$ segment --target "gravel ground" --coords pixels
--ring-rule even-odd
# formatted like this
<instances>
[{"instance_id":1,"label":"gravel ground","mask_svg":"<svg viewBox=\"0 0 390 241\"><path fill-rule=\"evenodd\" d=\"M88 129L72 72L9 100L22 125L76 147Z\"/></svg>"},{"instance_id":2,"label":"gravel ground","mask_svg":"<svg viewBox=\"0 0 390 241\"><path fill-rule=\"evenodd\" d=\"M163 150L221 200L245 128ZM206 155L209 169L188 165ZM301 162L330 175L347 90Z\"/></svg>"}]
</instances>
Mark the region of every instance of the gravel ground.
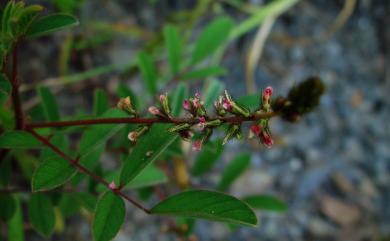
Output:
<instances>
[{"instance_id":1,"label":"gravel ground","mask_svg":"<svg viewBox=\"0 0 390 241\"><path fill-rule=\"evenodd\" d=\"M260 225L257 229L245 228L230 231L226 225L200 221L194 231L199 240L341 240L346 241L389 240L390 234L390 126L389 118L390 92L389 52L390 40L390 5L388 0L363 0L358 2L355 12L344 27L325 41L321 37L340 11L343 1L329 0L302 1L276 22L255 75L258 87L272 85L276 93L285 94L292 85L310 75L320 75L328 88L319 108L294 125L277 120L271 125L276 141L276 146L269 150L235 142L225 151L222 164L228 162L238 150L246 149L252 151L252 168L235 183L231 190L232 195L241 196L254 193L268 193L278 196L289 204L288 214L260 213ZM115 240L176 240L174 235L160 233L159 223L163 223L159 217L146 217L140 212L129 207L126 225ZM245 53L253 38L253 32L230 49L222 64L232 70L224 80L228 89L234 90L237 96L245 93L244 78ZM99 9L87 14L109 18L105 12L116 13L111 19L116 20L126 17L124 21L143 23L150 29L154 29L160 19L138 2L131 12L137 12L137 18L129 17L130 1L106 3L107 9ZM93 59L98 62L106 56L111 60L123 59L125 54L132 54L127 41L119 40L108 51ZM89 227L76 219L70 225L80 228L80 237L89 237ZM219 165L207 179L214 181L220 173ZM309 43L303 44L295 41L303 36ZM287 36L293 37L294 41L286 41ZM64 240L69 236L61 236Z\"/></svg>"}]
</instances>

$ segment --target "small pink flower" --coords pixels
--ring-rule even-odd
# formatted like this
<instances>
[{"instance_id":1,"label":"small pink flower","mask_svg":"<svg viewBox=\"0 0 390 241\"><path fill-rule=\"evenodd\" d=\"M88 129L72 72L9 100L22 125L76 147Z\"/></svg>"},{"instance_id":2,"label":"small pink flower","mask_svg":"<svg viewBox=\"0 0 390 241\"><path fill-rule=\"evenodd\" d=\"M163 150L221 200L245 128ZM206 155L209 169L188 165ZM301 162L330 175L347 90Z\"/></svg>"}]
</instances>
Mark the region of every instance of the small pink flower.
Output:
<instances>
[{"instance_id":1,"label":"small pink flower","mask_svg":"<svg viewBox=\"0 0 390 241\"><path fill-rule=\"evenodd\" d=\"M196 92L198 93L195 93L195 98L200 99L201 97L200 93Z\"/></svg>"},{"instance_id":2,"label":"small pink flower","mask_svg":"<svg viewBox=\"0 0 390 241\"><path fill-rule=\"evenodd\" d=\"M263 131L260 134L260 139L263 144L268 148L271 148L274 142L273 141L272 137L268 134Z\"/></svg>"},{"instance_id":3,"label":"small pink flower","mask_svg":"<svg viewBox=\"0 0 390 241\"><path fill-rule=\"evenodd\" d=\"M159 109L158 108L154 106L150 106L148 109L149 112L154 115L159 115L160 113Z\"/></svg>"},{"instance_id":4,"label":"small pink flower","mask_svg":"<svg viewBox=\"0 0 390 241\"><path fill-rule=\"evenodd\" d=\"M199 131L203 131L205 127L205 123L206 121L205 117L201 116L203 117L199 117L199 123L198 121L197 128L198 126Z\"/></svg>"},{"instance_id":5,"label":"small pink flower","mask_svg":"<svg viewBox=\"0 0 390 241\"><path fill-rule=\"evenodd\" d=\"M259 135L261 131L261 127L259 125L255 124L251 126L250 129L256 136L260 136Z\"/></svg>"},{"instance_id":6,"label":"small pink flower","mask_svg":"<svg viewBox=\"0 0 390 241\"><path fill-rule=\"evenodd\" d=\"M112 190L114 190L116 187L115 182L113 181L109 184L109 188Z\"/></svg>"},{"instance_id":7,"label":"small pink flower","mask_svg":"<svg viewBox=\"0 0 390 241\"><path fill-rule=\"evenodd\" d=\"M273 88L270 86L269 86L265 88L263 92L263 95L271 97L269 96L271 96L273 92Z\"/></svg>"},{"instance_id":8,"label":"small pink flower","mask_svg":"<svg viewBox=\"0 0 390 241\"><path fill-rule=\"evenodd\" d=\"M205 117L201 116L200 118L199 116L199 123L205 123L206 121Z\"/></svg>"},{"instance_id":9,"label":"small pink flower","mask_svg":"<svg viewBox=\"0 0 390 241\"><path fill-rule=\"evenodd\" d=\"M185 110L189 110L190 108L190 104L188 100L186 98L183 102L183 107Z\"/></svg>"},{"instance_id":10,"label":"small pink flower","mask_svg":"<svg viewBox=\"0 0 390 241\"><path fill-rule=\"evenodd\" d=\"M232 106L229 100L225 98L224 97L223 103L222 105L225 110L230 111L232 110Z\"/></svg>"},{"instance_id":11,"label":"small pink flower","mask_svg":"<svg viewBox=\"0 0 390 241\"><path fill-rule=\"evenodd\" d=\"M202 147L202 141L200 140L195 140L193 144L192 149L194 151L200 151Z\"/></svg>"},{"instance_id":12,"label":"small pink flower","mask_svg":"<svg viewBox=\"0 0 390 241\"><path fill-rule=\"evenodd\" d=\"M192 103L195 108L196 109L200 108L200 103L199 99L196 98L192 100Z\"/></svg>"}]
</instances>

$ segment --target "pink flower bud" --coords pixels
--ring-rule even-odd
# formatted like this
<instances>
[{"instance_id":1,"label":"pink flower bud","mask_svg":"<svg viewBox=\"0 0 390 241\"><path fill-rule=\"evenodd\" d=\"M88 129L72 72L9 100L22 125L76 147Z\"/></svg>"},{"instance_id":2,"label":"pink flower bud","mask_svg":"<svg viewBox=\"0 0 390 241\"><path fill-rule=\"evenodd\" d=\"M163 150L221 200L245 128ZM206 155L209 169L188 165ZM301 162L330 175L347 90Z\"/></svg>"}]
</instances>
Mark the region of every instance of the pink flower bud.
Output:
<instances>
[{"instance_id":1,"label":"pink flower bud","mask_svg":"<svg viewBox=\"0 0 390 241\"><path fill-rule=\"evenodd\" d=\"M190 108L190 104L188 100L186 98L183 102L183 107L185 110L189 110Z\"/></svg>"},{"instance_id":2,"label":"pink flower bud","mask_svg":"<svg viewBox=\"0 0 390 241\"><path fill-rule=\"evenodd\" d=\"M195 108L196 109L200 108L201 103L200 103L199 99L195 98L196 99L192 99L192 103Z\"/></svg>"},{"instance_id":3,"label":"pink flower bud","mask_svg":"<svg viewBox=\"0 0 390 241\"><path fill-rule=\"evenodd\" d=\"M196 92L198 93L195 93L195 98L200 99L201 97L200 93Z\"/></svg>"},{"instance_id":4,"label":"pink flower bud","mask_svg":"<svg viewBox=\"0 0 390 241\"><path fill-rule=\"evenodd\" d=\"M113 181L109 184L109 188L112 190L114 190L116 187L115 182Z\"/></svg>"},{"instance_id":5,"label":"pink flower bud","mask_svg":"<svg viewBox=\"0 0 390 241\"><path fill-rule=\"evenodd\" d=\"M150 106L148 109L149 112L154 115L159 115L160 113L159 109L158 108L154 106Z\"/></svg>"},{"instance_id":6,"label":"pink flower bud","mask_svg":"<svg viewBox=\"0 0 390 241\"><path fill-rule=\"evenodd\" d=\"M263 144L268 148L271 148L273 144L273 140L271 136L267 133L263 131L260 134L260 139Z\"/></svg>"},{"instance_id":7,"label":"pink flower bud","mask_svg":"<svg viewBox=\"0 0 390 241\"><path fill-rule=\"evenodd\" d=\"M198 140L194 141L192 148L193 151L200 151L202 147L202 142L201 140Z\"/></svg>"},{"instance_id":8,"label":"pink flower bud","mask_svg":"<svg viewBox=\"0 0 390 241\"><path fill-rule=\"evenodd\" d=\"M206 121L205 117L201 116L203 117L199 117L199 123L205 123Z\"/></svg>"},{"instance_id":9,"label":"pink flower bud","mask_svg":"<svg viewBox=\"0 0 390 241\"><path fill-rule=\"evenodd\" d=\"M160 102L164 102L166 100L166 96L162 94L159 96Z\"/></svg>"},{"instance_id":10,"label":"pink flower bud","mask_svg":"<svg viewBox=\"0 0 390 241\"><path fill-rule=\"evenodd\" d=\"M222 105L225 110L230 111L232 110L232 106L229 100L225 98L224 97L223 103Z\"/></svg>"},{"instance_id":11,"label":"pink flower bud","mask_svg":"<svg viewBox=\"0 0 390 241\"><path fill-rule=\"evenodd\" d=\"M270 86L269 86L265 88L263 92L264 97L265 96L269 96L270 97L271 96L273 92L273 88Z\"/></svg>"},{"instance_id":12,"label":"pink flower bud","mask_svg":"<svg viewBox=\"0 0 390 241\"><path fill-rule=\"evenodd\" d=\"M258 125L256 124L255 124L251 126L250 129L256 136L259 136L260 133L262 128Z\"/></svg>"}]
</instances>

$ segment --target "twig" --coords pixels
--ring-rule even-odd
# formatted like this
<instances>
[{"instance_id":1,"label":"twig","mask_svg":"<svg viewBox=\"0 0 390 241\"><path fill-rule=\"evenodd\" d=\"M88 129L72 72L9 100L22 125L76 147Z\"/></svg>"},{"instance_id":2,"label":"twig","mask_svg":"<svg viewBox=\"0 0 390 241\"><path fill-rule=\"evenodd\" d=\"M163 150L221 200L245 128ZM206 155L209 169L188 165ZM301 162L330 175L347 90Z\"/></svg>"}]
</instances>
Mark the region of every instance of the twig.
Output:
<instances>
[{"instance_id":1,"label":"twig","mask_svg":"<svg viewBox=\"0 0 390 241\"><path fill-rule=\"evenodd\" d=\"M117 195L120 196L138 208L144 211L145 213L150 214L150 210L146 208L125 194L119 189L113 189L109 187L109 183L104 179L98 175L90 171L79 163L78 164L78 159L72 159L72 158L68 156L58 148L52 144L51 143L48 139L40 135L33 130L31 129L27 129L31 134L43 144L48 147L61 157L66 160L74 167L80 172L85 174L89 176L95 180L96 181L102 184L112 191Z\"/></svg>"},{"instance_id":2,"label":"twig","mask_svg":"<svg viewBox=\"0 0 390 241\"><path fill-rule=\"evenodd\" d=\"M91 119L84 120L64 121L52 122L34 123L26 124L26 129L32 129L54 127L82 126L85 125L109 124L134 123L143 124L166 123L172 123L176 124L187 123L194 124L198 122L198 118L175 118L173 117L169 119L157 118L144 118L133 117L129 118L113 118ZM279 114L275 112L271 112L265 113L258 114L248 117L235 116L223 117L214 117L209 119L210 121L215 120L219 120L226 123L240 123L248 121L253 121L275 117Z\"/></svg>"}]
</instances>

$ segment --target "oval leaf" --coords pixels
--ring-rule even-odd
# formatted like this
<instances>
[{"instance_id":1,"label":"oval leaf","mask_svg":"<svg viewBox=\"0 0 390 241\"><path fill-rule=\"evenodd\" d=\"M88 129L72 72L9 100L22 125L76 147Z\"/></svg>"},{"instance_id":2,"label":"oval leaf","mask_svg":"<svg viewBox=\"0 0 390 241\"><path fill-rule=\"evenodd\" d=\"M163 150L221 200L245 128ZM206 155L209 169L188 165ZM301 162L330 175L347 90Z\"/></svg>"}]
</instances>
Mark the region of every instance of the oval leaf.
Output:
<instances>
[{"instance_id":1,"label":"oval leaf","mask_svg":"<svg viewBox=\"0 0 390 241\"><path fill-rule=\"evenodd\" d=\"M32 179L32 191L38 191L49 190L59 186L63 184L69 180L72 176L76 174L77 170L71 166L69 162L59 156L54 156L48 159L41 163L34 173Z\"/></svg>"},{"instance_id":2,"label":"oval leaf","mask_svg":"<svg viewBox=\"0 0 390 241\"><path fill-rule=\"evenodd\" d=\"M14 195L15 202L15 206L16 205L14 214L7 224L8 224L8 237L12 237L11 241L23 241L25 240L24 236L23 213L21 207L21 203L18 196Z\"/></svg>"},{"instance_id":3,"label":"oval leaf","mask_svg":"<svg viewBox=\"0 0 390 241\"><path fill-rule=\"evenodd\" d=\"M49 89L50 88L44 87L40 87L38 90L41 100L42 104L47 120L52 121L58 121L60 120L60 116L56 99Z\"/></svg>"},{"instance_id":4,"label":"oval leaf","mask_svg":"<svg viewBox=\"0 0 390 241\"><path fill-rule=\"evenodd\" d=\"M120 197L116 195L111 191L107 191L99 200L96 206L95 214L92 227L93 235L95 241L108 241L114 238L124 221L125 213L125 206L124 201Z\"/></svg>"},{"instance_id":5,"label":"oval leaf","mask_svg":"<svg viewBox=\"0 0 390 241\"><path fill-rule=\"evenodd\" d=\"M32 148L43 147L41 143L33 136L30 133L22 131L7 131L0 136L0 148Z\"/></svg>"},{"instance_id":6,"label":"oval leaf","mask_svg":"<svg viewBox=\"0 0 390 241\"><path fill-rule=\"evenodd\" d=\"M191 63L195 64L199 62L211 54L222 44L226 41L233 26L233 23L230 18L223 17L218 19L217 19L212 22L201 32L197 41L196 40L194 51L193 51Z\"/></svg>"},{"instance_id":7,"label":"oval leaf","mask_svg":"<svg viewBox=\"0 0 390 241\"><path fill-rule=\"evenodd\" d=\"M232 196L226 195L222 193L203 190L190 190L192 191L187 191L174 195L159 203L151 209L151 213L156 214L161 214L194 218L208 219L208 220L225 222L237 224L253 226L257 224L257 218L254 212L247 204Z\"/></svg>"},{"instance_id":8,"label":"oval leaf","mask_svg":"<svg viewBox=\"0 0 390 241\"><path fill-rule=\"evenodd\" d=\"M243 200L248 203L251 207L262 210L271 211L283 212L287 211L288 207L287 204L286 204L277 198L272 196L266 195L255 195L244 198Z\"/></svg>"},{"instance_id":9,"label":"oval leaf","mask_svg":"<svg viewBox=\"0 0 390 241\"><path fill-rule=\"evenodd\" d=\"M26 36L30 38L37 37L51 33L57 31L74 26L78 25L79 23L77 19L73 16L68 14L58 13L57 14L53 14L45 16L37 20L32 23L27 31Z\"/></svg>"},{"instance_id":10,"label":"oval leaf","mask_svg":"<svg viewBox=\"0 0 390 241\"><path fill-rule=\"evenodd\" d=\"M130 154L126 159L123 166L120 177L120 182L122 186L126 185L128 183L136 177L145 168L151 163L176 139L177 135L167 131L170 125L153 125L147 134L140 139Z\"/></svg>"},{"instance_id":11,"label":"oval leaf","mask_svg":"<svg viewBox=\"0 0 390 241\"><path fill-rule=\"evenodd\" d=\"M53 206L51 201L49 197L41 193L31 194L30 200L28 205L29 213L29 217L32 225L36 231L43 235L47 236L51 234L54 228L55 216Z\"/></svg>"},{"instance_id":12,"label":"oval leaf","mask_svg":"<svg viewBox=\"0 0 390 241\"><path fill-rule=\"evenodd\" d=\"M180 68L180 62L182 46L182 41L180 37L179 33L176 27L170 25L166 25L168 26L165 26L163 31L164 35L165 44L168 54L168 58L171 70L172 75L174 75L178 73Z\"/></svg>"},{"instance_id":13,"label":"oval leaf","mask_svg":"<svg viewBox=\"0 0 390 241\"><path fill-rule=\"evenodd\" d=\"M140 52L138 56L138 64L147 88L147 89L151 95L155 94L157 90L157 71L153 62L150 56L144 52Z\"/></svg>"}]
</instances>

